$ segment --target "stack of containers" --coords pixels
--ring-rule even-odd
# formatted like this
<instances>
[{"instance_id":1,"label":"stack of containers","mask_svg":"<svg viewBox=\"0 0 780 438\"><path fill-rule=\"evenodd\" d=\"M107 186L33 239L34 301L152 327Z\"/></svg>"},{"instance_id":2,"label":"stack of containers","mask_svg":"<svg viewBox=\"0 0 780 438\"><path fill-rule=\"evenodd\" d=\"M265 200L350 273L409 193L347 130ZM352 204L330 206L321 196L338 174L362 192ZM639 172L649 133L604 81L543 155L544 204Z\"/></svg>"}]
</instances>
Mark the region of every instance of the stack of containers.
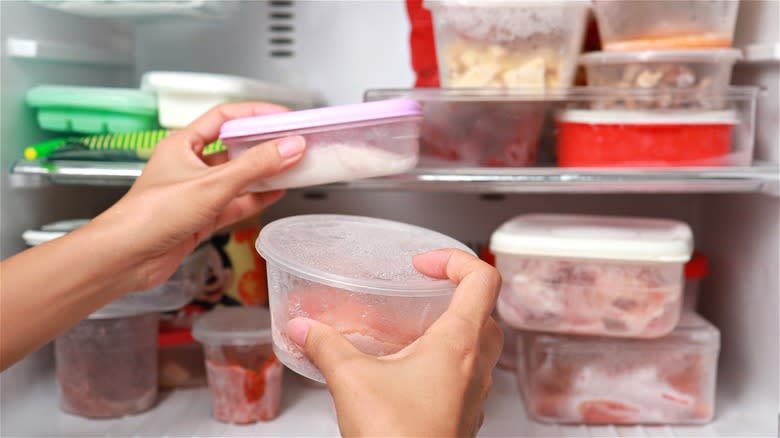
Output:
<instances>
[{"instance_id":1,"label":"stack of containers","mask_svg":"<svg viewBox=\"0 0 780 438\"><path fill-rule=\"evenodd\" d=\"M697 424L710 421L713 417L715 380L720 334L715 327L691 311L683 312L684 268L694 251L691 229L682 222L658 219L567 215L524 215L505 222L491 236L491 248L504 281L496 309L504 324L516 329L516 369L519 386L530 416L544 422L594 424Z\"/></svg>"}]
</instances>

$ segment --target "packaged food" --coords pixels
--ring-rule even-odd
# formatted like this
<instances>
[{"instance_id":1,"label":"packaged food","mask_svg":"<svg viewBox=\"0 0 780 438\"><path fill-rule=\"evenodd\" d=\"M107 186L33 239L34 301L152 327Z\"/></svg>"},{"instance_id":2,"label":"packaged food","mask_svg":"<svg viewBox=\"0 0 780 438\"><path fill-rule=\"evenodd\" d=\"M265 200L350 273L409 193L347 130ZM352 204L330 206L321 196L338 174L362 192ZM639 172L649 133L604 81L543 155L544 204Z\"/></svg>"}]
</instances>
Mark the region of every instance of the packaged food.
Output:
<instances>
[{"instance_id":1,"label":"packaged food","mask_svg":"<svg viewBox=\"0 0 780 438\"><path fill-rule=\"evenodd\" d=\"M701 280L709 274L709 267L708 258L699 252L694 252L691 259L685 266L685 276L686 280L683 301L683 307L684 311L696 312L698 304L699 292Z\"/></svg>"},{"instance_id":2,"label":"packaged food","mask_svg":"<svg viewBox=\"0 0 780 438\"><path fill-rule=\"evenodd\" d=\"M297 317L310 318L331 326L348 339L358 349L366 354L381 356L397 352L415 340L446 310L456 286L450 280L437 280L424 276L413 267L412 260L414 255L441 248L455 248L471 252L466 246L449 237L427 229L397 222L366 217L335 215L303 215L278 220L264 227L257 242L257 250L265 258L268 269L269 301L273 319L274 350L281 361L293 371L320 382L325 381L321 373L287 334L287 321Z\"/></svg>"},{"instance_id":3,"label":"packaged food","mask_svg":"<svg viewBox=\"0 0 780 438\"><path fill-rule=\"evenodd\" d=\"M678 322L682 302L683 266L691 257L693 241L692 232L686 223L662 219L598 216L540 214L518 216L500 226L491 236L490 248L496 257L496 266L504 280L496 308L500 316L508 325L524 330L639 338L654 338L668 334Z\"/></svg>"},{"instance_id":4,"label":"packaged food","mask_svg":"<svg viewBox=\"0 0 780 438\"><path fill-rule=\"evenodd\" d=\"M252 188L256 191L263 191L316 185L403 173L415 167L418 157L419 128L421 113L416 101L405 99L331 107L238 119L227 122L222 126L220 140L227 146L229 157L233 160L247 149L259 143L286 136L301 135L306 138L307 148L303 158L292 168L279 175L267 179Z\"/></svg>"},{"instance_id":5,"label":"packaged food","mask_svg":"<svg viewBox=\"0 0 780 438\"><path fill-rule=\"evenodd\" d=\"M242 424L271 420L279 414L283 368L273 353L271 343L271 315L267 309L256 307L220 307L197 319L193 327L193 337L203 344L208 383L212 397L213 414L215 419L222 422Z\"/></svg>"},{"instance_id":6,"label":"packaged food","mask_svg":"<svg viewBox=\"0 0 780 438\"><path fill-rule=\"evenodd\" d=\"M425 6L432 11L433 17L441 86L451 88L501 87L508 88L542 89L571 86L574 79L577 56L581 50L585 31L589 2L574 0L516 1L510 2L498 0L426 0Z\"/></svg>"},{"instance_id":7,"label":"packaged food","mask_svg":"<svg viewBox=\"0 0 780 438\"><path fill-rule=\"evenodd\" d=\"M140 413L153 406L157 398L158 388L157 348L158 318L156 313L122 315L109 318L100 318L94 314L67 330L55 340L55 358L57 379L60 391L60 406L63 411L79 416L95 418L113 418Z\"/></svg>"},{"instance_id":8,"label":"packaged food","mask_svg":"<svg viewBox=\"0 0 780 438\"><path fill-rule=\"evenodd\" d=\"M286 106L292 109L304 109L314 107L321 103L321 97L314 92L289 86L265 82L253 79L234 76L203 73L155 71L144 74L141 81L141 89L156 93L159 107L159 124L166 128L183 128L213 107L226 102L253 101L268 102Z\"/></svg>"},{"instance_id":9,"label":"packaged food","mask_svg":"<svg viewBox=\"0 0 780 438\"><path fill-rule=\"evenodd\" d=\"M530 416L541 422L597 425L605 424L702 424L711 421L714 416L717 363L720 345L720 335L718 329L698 315L686 312L677 328L667 336L652 340L637 340L559 335L523 332L517 348L524 352L518 359L518 383Z\"/></svg>"},{"instance_id":10,"label":"packaged food","mask_svg":"<svg viewBox=\"0 0 780 438\"><path fill-rule=\"evenodd\" d=\"M611 51L635 51L646 50L724 48L731 47L736 21L739 1L729 0L661 0L645 1L623 0L593 0L593 7L604 49Z\"/></svg>"},{"instance_id":11,"label":"packaged food","mask_svg":"<svg viewBox=\"0 0 780 438\"><path fill-rule=\"evenodd\" d=\"M158 340L159 351L158 370L158 380L160 388L169 389L181 387L197 387L206 385L206 377L204 353L202 345L195 341L192 337L190 329L183 328L179 329L163 329L162 323Z\"/></svg>"}]
</instances>

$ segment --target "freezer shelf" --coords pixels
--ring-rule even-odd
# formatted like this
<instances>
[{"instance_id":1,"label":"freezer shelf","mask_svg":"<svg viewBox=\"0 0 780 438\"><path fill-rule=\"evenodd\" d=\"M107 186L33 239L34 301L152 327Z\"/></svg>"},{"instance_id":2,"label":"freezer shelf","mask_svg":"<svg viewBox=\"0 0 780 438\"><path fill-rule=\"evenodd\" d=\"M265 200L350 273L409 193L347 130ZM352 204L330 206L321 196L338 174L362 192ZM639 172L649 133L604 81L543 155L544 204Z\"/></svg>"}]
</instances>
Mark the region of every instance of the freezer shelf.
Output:
<instances>
[{"instance_id":1,"label":"freezer shelf","mask_svg":"<svg viewBox=\"0 0 780 438\"><path fill-rule=\"evenodd\" d=\"M436 191L478 193L732 193L754 192L776 194L780 193L780 169L777 164L757 163L750 167L684 168L663 168L645 169L633 168L611 169L539 167L519 168L451 168L435 166L417 168L405 174L390 177L376 178L323 186L333 189L416 191ZM85 162L73 161L43 162L19 160L13 167L13 174L43 177L55 184L129 186L142 171L144 162Z\"/></svg>"}]
</instances>

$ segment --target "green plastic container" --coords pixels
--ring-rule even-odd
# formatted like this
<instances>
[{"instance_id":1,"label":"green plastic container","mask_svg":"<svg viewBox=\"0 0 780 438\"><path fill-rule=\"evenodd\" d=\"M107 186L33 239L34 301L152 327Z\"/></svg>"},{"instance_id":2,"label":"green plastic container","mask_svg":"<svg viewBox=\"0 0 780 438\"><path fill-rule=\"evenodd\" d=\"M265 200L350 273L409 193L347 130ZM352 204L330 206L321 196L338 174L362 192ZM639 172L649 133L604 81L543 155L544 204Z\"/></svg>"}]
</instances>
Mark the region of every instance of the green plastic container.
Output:
<instances>
[{"instance_id":1,"label":"green plastic container","mask_svg":"<svg viewBox=\"0 0 780 438\"><path fill-rule=\"evenodd\" d=\"M42 129L60 132L91 134L122 133L154 129L158 127L157 116L157 100L155 94L135 89L72 86L44 85L35 87L29 90L26 97L27 104L38 110L37 120Z\"/></svg>"}]
</instances>

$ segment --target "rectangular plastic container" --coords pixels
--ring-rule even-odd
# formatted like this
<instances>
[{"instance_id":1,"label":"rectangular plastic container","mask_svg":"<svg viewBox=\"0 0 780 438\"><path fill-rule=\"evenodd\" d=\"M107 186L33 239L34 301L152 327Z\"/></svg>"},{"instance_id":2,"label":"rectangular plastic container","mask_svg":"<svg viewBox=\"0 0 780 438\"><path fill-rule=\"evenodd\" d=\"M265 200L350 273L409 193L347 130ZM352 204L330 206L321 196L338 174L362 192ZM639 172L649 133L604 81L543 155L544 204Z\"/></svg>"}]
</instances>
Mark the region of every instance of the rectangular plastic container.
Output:
<instances>
[{"instance_id":1,"label":"rectangular plastic container","mask_svg":"<svg viewBox=\"0 0 780 438\"><path fill-rule=\"evenodd\" d=\"M158 315L154 313L136 315L126 315L109 318L99 318L94 315L82 321L59 336L54 343L57 380L59 387L61 409L68 413L89 418L115 418L140 413L152 407L157 400L158 388L157 340L158 328Z\"/></svg>"},{"instance_id":2,"label":"rectangular plastic container","mask_svg":"<svg viewBox=\"0 0 780 438\"><path fill-rule=\"evenodd\" d=\"M524 332L518 341L518 349L524 353L518 357L518 383L529 415L540 422L596 425L611 424L617 425L654 424L692 425L710 422L714 417L717 364L720 345L720 335L718 329L698 315L686 312L677 328L670 335L654 340L633 340L591 337L581 337Z\"/></svg>"},{"instance_id":3,"label":"rectangular plastic container","mask_svg":"<svg viewBox=\"0 0 780 438\"><path fill-rule=\"evenodd\" d=\"M669 334L677 323L682 305L683 279L683 266L691 257L693 241L691 229L682 222L659 219L601 216L539 214L518 216L502 224L491 236L491 252L495 254L497 268L504 279L496 310L504 322L518 329L558 333L638 338L655 338Z\"/></svg>"},{"instance_id":4,"label":"rectangular plastic container","mask_svg":"<svg viewBox=\"0 0 780 438\"><path fill-rule=\"evenodd\" d=\"M189 329L161 330L158 339L159 352L158 369L158 380L160 388L167 389L204 386L207 384L203 346L194 340Z\"/></svg>"},{"instance_id":5,"label":"rectangular plastic container","mask_svg":"<svg viewBox=\"0 0 780 438\"><path fill-rule=\"evenodd\" d=\"M603 48L610 51L631 51L677 49L706 49L731 47L735 28L739 1L729 0L659 0L647 1L625 0L593 0L593 7Z\"/></svg>"},{"instance_id":6,"label":"rectangular plastic container","mask_svg":"<svg viewBox=\"0 0 780 438\"><path fill-rule=\"evenodd\" d=\"M575 76L577 57L582 47L589 5L587 1L572 0L516 1L510 2L499 0L425 0L425 6L432 11L441 86L447 88L461 88L490 87L540 89L572 86Z\"/></svg>"}]
</instances>

